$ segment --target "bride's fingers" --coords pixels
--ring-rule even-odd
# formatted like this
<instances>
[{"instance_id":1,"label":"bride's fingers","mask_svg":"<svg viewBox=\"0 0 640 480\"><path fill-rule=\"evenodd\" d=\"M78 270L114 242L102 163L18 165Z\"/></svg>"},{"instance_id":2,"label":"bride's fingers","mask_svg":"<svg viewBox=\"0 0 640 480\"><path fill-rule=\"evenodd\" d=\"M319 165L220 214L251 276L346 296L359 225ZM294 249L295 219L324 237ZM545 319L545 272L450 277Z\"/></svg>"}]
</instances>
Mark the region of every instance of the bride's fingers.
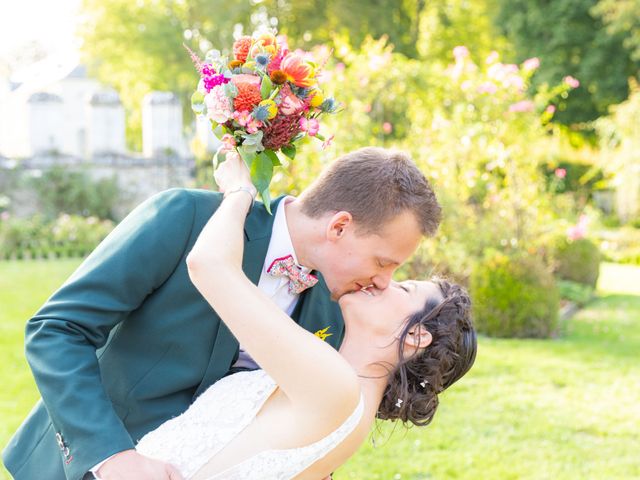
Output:
<instances>
[{"instance_id":1,"label":"bride's fingers","mask_svg":"<svg viewBox=\"0 0 640 480\"><path fill-rule=\"evenodd\" d=\"M170 464L166 464L166 473L168 473L169 477L170 480L184 480L184 478L178 470L177 468Z\"/></svg>"}]
</instances>

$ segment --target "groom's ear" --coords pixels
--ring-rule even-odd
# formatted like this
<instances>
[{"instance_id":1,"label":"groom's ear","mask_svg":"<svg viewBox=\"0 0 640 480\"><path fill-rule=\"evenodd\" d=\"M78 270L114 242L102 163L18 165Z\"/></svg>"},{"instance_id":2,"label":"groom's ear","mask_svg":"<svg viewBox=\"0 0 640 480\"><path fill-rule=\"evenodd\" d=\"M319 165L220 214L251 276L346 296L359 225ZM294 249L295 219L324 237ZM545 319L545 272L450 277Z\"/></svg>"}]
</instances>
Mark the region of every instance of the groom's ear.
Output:
<instances>
[{"instance_id":1,"label":"groom's ear","mask_svg":"<svg viewBox=\"0 0 640 480\"><path fill-rule=\"evenodd\" d=\"M353 225L353 219L351 213L344 211L340 211L331 216L327 225L326 235L329 241L337 241L344 236L345 232Z\"/></svg>"}]
</instances>

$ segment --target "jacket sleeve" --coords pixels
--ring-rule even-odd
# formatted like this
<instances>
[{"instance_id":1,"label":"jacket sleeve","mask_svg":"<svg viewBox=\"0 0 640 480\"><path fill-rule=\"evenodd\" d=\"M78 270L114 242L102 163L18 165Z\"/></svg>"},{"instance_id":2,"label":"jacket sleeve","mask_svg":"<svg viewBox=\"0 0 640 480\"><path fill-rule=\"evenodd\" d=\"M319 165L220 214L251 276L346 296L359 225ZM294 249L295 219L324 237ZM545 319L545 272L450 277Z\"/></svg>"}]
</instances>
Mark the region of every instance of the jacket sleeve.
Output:
<instances>
[{"instance_id":1,"label":"jacket sleeve","mask_svg":"<svg viewBox=\"0 0 640 480\"><path fill-rule=\"evenodd\" d=\"M188 190L174 189L160 193L140 205L119 224L61 287L27 323L25 346L27 359L52 422L68 479L80 479L91 468L114 453L133 448L134 444L103 388L96 351L105 344L112 328L122 321L171 275L184 255L192 233L195 210L194 200Z\"/></svg>"}]
</instances>

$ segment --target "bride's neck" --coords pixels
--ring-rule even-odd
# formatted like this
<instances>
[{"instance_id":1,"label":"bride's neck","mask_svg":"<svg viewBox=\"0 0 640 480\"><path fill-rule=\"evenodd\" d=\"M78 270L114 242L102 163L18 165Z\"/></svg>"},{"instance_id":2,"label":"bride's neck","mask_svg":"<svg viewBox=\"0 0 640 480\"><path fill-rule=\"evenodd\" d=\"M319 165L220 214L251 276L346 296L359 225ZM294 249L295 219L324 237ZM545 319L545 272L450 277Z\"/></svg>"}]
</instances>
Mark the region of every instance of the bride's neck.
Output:
<instances>
[{"instance_id":1,"label":"bride's neck","mask_svg":"<svg viewBox=\"0 0 640 480\"><path fill-rule=\"evenodd\" d=\"M367 410L371 410L372 414L375 415L387 385L389 372L395 367L390 358L385 357L392 357L387 350L374 346L378 343L359 336L356 340L347 334L338 352L345 358L358 374L362 391L365 397L367 405Z\"/></svg>"}]
</instances>

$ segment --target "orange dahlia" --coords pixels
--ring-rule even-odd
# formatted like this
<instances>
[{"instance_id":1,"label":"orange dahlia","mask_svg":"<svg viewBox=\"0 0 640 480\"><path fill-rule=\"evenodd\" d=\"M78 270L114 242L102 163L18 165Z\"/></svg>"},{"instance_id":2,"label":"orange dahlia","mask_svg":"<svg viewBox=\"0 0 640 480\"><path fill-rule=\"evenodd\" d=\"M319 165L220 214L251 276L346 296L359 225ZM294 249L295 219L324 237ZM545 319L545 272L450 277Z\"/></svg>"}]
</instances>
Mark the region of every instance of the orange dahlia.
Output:
<instances>
[{"instance_id":1,"label":"orange dahlia","mask_svg":"<svg viewBox=\"0 0 640 480\"><path fill-rule=\"evenodd\" d=\"M283 58L279 68L287 75L287 79L297 86L306 88L312 86L315 82L313 67L304 61L302 57L293 53L289 53L286 57Z\"/></svg>"},{"instance_id":2,"label":"orange dahlia","mask_svg":"<svg viewBox=\"0 0 640 480\"><path fill-rule=\"evenodd\" d=\"M241 74L232 77L232 82L238 88L238 93L234 100L234 110L238 111L251 110L263 100L260 93L260 80L257 76L246 74Z\"/></svg>"},{"instance_id":3,"label":"orange dahlia","mask_svg":"<svg viewBox=\"0 0 640 480\"><path fill-rule=\"evenodd\" d=\"M252 43L252 38L249 36L243 36L234 42L233 47L233 52L235 59L240 61L244 63L247 59L248 53Z\"/></svg>"}]
</instances>

